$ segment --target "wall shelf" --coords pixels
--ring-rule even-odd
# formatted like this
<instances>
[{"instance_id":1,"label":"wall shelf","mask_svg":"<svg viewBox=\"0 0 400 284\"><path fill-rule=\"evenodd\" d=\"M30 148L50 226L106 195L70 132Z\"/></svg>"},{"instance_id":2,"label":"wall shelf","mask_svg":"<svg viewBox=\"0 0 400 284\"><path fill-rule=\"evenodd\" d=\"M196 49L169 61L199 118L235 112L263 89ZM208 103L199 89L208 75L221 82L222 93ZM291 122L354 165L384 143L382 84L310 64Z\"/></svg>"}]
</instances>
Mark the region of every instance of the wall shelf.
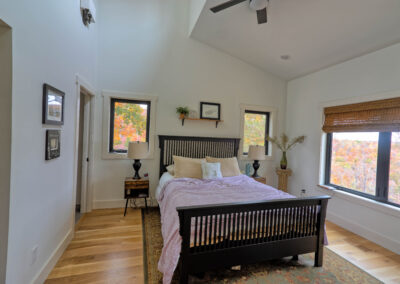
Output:
<instances>
[{"instance_id":1,"label":"wall shelf","mask_svg":"<svg viewBox=\"0 0 400 284\"><path fill-rule=\"evenodd\" d=\"M186 120L200 121L204 121L215 122L216 128L217 128L219 123L224 121L222 120L207 119L197 118L180 118L182 121L182 126L184 126L185 119Z\"/></svg>"}]
</instances>

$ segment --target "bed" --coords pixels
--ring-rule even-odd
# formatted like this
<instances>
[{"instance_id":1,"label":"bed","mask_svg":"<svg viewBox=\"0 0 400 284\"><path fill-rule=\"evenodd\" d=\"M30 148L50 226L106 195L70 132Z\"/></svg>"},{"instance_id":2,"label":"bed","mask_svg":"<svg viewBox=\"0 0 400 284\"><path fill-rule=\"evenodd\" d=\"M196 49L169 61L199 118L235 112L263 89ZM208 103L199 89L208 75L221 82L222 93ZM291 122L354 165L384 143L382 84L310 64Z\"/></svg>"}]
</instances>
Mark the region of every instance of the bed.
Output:
<instances>
[{"instance_id":1,"label":"bed","mask_svg":"<svg viewBox=\"0 0 400 284\"><path fill-rule=\"evenodd\" d=\"M163 274L163 283L170 283L176 266L180 263L180 283L187 283L189 274L250 263L313 252L315 253L315 266L323 266L324 227L327 205L329 196L323 196L307 198L298 198L258 182L244 175L212 180L200 180L183 178L175 179L166 174L166 166L172 164L173 155L195 158L203 158L207 155L222 158L237 156L239 139L231 138L169 136L159 136L160 156L160 173L162 183L157 190L157 200L159 201L164 245L158 268Z\"/></svg>"}]
</instances>

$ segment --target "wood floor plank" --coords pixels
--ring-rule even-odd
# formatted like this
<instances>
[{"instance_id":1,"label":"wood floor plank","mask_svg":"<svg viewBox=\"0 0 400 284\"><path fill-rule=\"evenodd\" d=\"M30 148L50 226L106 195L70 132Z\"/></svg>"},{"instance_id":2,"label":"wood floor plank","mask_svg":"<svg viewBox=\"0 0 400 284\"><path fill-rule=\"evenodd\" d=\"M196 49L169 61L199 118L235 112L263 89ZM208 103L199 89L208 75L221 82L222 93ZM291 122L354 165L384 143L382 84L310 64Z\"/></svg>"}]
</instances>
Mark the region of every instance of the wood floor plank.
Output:
<instances>
[{"instance_id":1,"label":"wood floor plank","mask_svg":"<svg viewBox=\"0 0 400 284\"><path fill-rule=\"evenodd\" d=\"M123 209L108 209L104 210L96 210L83 216L75 228L76 230L74 238L48 277L45 283L86 283L90 284L99 283L144 283L143 248L142 215L140 210L136 210L130 209L126 217L123 216Z\"/></svg>"},{"instance_id":2,"label":"wood floor plank","mask_svg":"<svg viewBox=\"0 0 400 284\"><path fill-rule=\"evenodd\" d=\"M338 254L385 283L400 283L400 255L399 255L376 244L360 236L350 232L328 221L326 225L329 244L329 248Z\"/></svg>"}]
</instances>

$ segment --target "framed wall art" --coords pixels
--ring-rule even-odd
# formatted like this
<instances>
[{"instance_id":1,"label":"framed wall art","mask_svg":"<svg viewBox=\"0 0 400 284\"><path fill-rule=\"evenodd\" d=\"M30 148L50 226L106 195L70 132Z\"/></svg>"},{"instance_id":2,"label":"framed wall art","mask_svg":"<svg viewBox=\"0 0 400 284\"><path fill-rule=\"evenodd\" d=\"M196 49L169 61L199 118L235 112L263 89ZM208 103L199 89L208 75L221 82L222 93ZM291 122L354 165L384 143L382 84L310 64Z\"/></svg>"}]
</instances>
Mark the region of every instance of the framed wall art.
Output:
<instances>
[{"instance_id":1,"label":"framed wall art","mask_svg":"<svg viewBox=\"0 0 400 284\"><path fill-rule=\"evenodd\" d=\"M203 119L221 120L221 116L220 112L221 110L221 106L219 103L201 102L200 103L200 118Z\"/></svg>"},{"instance_id":2,"label":"framed wall art","mask_svg":"<svg viewBox=\"0 0 400 284\"><path fill-rule=\"evenodd\" d=\"M60 125L64 125L64 113L65 97L65 93L47 84L43 84L43 99L42 122L43 124Z\"/></svg>"},{"instance_id":3,"label":"framed wall art","mask_svg":"<svg viewBox=\"0 0 400 284\"><path fill-rule=\"evenodd\" d=\"M46 133L46 144L45 159L47 160L51 160L60 157L60 135L61 131L59 130L47 130Z\"/></svg>"}]
</instances>

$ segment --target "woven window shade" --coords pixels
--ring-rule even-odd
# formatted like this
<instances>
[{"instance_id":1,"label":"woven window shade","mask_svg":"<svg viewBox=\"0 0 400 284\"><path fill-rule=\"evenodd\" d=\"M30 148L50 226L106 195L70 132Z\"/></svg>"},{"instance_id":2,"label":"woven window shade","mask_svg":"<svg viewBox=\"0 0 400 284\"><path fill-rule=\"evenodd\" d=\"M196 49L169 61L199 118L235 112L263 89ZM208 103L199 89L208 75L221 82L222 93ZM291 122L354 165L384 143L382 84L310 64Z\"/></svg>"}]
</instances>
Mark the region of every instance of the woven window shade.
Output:
<instances>
[{"instance_id":1,"label":"woven window shade","mask_svg":"<svg viewBox=\"0 0 400 284\"><path fill-rule=\"evenodd\" d=\"M333 132L400 132L400 98L392 98L394 99L389 99L353 104L324 108L325 119L323 127L323 131L328 133Z\"/></svg>"}]
</instances>

